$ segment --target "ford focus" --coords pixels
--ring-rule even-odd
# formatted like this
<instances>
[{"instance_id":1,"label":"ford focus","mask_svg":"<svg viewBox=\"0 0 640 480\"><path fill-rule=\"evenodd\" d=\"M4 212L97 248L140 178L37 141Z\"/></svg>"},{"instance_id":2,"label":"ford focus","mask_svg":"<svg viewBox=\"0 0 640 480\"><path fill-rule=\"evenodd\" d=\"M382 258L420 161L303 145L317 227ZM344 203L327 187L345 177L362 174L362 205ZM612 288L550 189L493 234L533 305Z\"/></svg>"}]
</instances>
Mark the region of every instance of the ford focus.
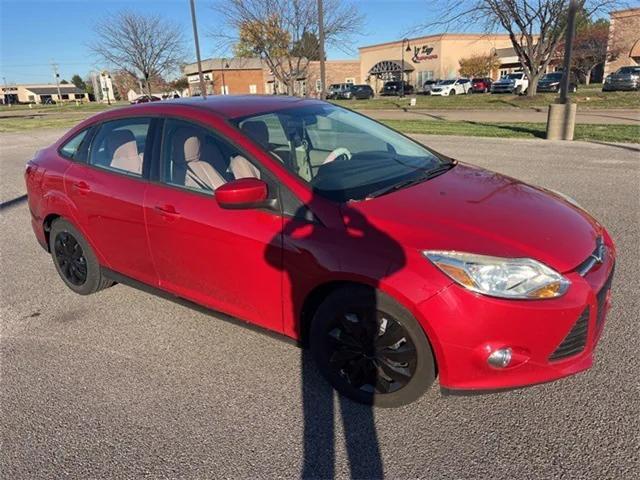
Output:
<instances>
[{"instance_id":1,"label":"ford focus","mask_svg":"<svg viewBox=\"0 0 640 480\"><path fill-rule=\"evenodd\" d=\"M75 293L87 295L120 283L175 296L288 337L310 349L321 373L341 394L362 403L391 407L414 402L438 379L441 388L453 391L480 391L512 388L554 380L589 369L605 323L616 256L613 240L602 225L567 196L452 159L359 114L325 102L284 97L224 96L149 103L106 111L84 121L27 163L25 175L32 226L39 244L50 254L61 280Z\"/></svg>"}]
</instances>

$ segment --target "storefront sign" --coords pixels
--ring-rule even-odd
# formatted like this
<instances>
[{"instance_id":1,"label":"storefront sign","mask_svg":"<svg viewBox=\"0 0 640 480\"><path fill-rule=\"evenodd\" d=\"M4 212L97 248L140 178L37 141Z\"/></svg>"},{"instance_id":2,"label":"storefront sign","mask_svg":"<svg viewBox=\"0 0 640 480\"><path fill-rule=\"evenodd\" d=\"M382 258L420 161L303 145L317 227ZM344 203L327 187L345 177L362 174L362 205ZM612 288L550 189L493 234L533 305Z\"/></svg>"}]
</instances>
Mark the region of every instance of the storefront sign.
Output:
<instances>
[{"instance_id":1,"label":"storefront sign","mask_svg":"<svg viewBox=\"0 0 640 480\"><path fill-rule=\"evenodd\" d=\"M415 63L419 63L425 60L437 59L438 55L432 53L434 48L430 46L425 45L421 47L414 47L414 54L411 60Z\"/></svg>"}]
</instances>

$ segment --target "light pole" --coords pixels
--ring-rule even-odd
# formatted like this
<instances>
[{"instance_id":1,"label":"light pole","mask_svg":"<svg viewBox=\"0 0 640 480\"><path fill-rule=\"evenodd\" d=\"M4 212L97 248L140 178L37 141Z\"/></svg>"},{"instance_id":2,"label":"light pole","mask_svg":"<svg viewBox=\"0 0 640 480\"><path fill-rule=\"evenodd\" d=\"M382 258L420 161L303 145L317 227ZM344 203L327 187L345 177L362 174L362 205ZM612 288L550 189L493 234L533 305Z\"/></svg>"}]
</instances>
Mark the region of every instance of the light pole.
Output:
<instances>
[{"instance_id":1,"label":"light pole","mask_svg":"<svg viewBox=\"0 0 640 480\"><path fill-rule=\"evenodd\" d=\"M224 72L226 68L230 68L226 58L223 57L221 60L221 71L223 88L222 93L224 95L228 94L227 93L225 78Z\"/></svg>"},{"instance_id":2,"label":"light pole","mask_svg":"<svg viewBox=\"0 0 640 480\"><path fill-rule=\"evenodd\" d=\"M400 98L404 98L404 73L405 69L404 62L404 57L405 49L407 53L412 51L409 43L409 39L405 38L402 41L401 65L400 78L400 95L399 93ZM405 42L406 44L406 49L405 48Z\"/></svg>"},{"instance_id":3,"label":"light pole","mask_svg":"<svg viewBox=\"0 0 640 480\"><path fill-rule=\"evenodd\" d=\"M206 100L206 88L203 74L202 69L200 52L196 18L195 9L195 4L194 0L190 0L190 5L192 21L192 25L194 37L195 46L198 68L200 88L202 97Z\"/></svg>"},{"instance_id":4,"label":"light pole","mask_svg":"<svg viewBox=\"0 0 640 480\"><path fill-rule=\"evenodd\" d=\"M320 84L321 82L320 99L325 100L326 93L325 92L326 71L325 66L325 53L324 44L325 40L324 27L323 0L318 0L318 39L319 43L320 71Z\"/></svg>"}]
</instances>

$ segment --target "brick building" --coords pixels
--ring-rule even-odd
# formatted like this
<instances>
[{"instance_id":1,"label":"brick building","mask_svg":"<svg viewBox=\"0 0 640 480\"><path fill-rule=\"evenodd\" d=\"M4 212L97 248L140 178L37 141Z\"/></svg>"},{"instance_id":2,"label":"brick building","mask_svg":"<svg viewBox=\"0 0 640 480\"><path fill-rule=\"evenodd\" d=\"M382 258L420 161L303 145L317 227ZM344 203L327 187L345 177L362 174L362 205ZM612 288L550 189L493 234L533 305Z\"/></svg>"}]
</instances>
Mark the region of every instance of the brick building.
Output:
<instances>
[{"instance_id":1,"label":"brick building","mask_svg":"<svg viewBox=\"0 0 640 480\"><path fill-rule=\"evenodd\" d=\"M640 8L635 8L613 12L611 14L608 45L608 52L619 52L619 54L610 61L605 64L605 76L616 71L619 68L625 66L634 66L640 64Z\"/></svg>"},{"instance_id":2,"label":"brick building","mask_svg":"<svg viewBox=\"0 0 640 480\"><path fill-rule=\"evenodd\" d=\"M214 58L202 61L203 74L208 94L271 94L282 93L286 91L286 86L281 84L273 75L266 64L259 58ZM326 60L326 69L327 85L334 83L358 83L360 79L360 63L356 60ZM295 85L295 94L302 96L317 96L320 86L318 61L311 61L308 66L306 74L297 79ZM188 81L190 95L200 95L200 87L197 63L187 65L182 69Z\"/></svg>"}]
</instances>

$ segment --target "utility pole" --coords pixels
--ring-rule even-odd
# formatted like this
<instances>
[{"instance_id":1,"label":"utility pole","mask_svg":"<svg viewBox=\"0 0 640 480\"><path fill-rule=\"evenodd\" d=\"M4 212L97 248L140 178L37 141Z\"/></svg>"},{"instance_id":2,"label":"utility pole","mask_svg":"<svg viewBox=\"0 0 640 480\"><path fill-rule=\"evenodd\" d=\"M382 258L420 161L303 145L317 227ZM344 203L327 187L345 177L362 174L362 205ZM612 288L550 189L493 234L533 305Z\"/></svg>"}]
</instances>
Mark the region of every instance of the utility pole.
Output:
<instances>
[{"instance_id":1,"label":"utility pole","mask_svg":"<svg viewBox=\"0 0 640 480\"><path fill-rule=\"evenodd\" d=\"M549 105L546 136L547 140L573 140L574 134L577 105L571 102L568 93L570 81L573 45L575 34L575 19L579 7L578 0L569 0L567 15L567 28L566 33L563 72L559 102Z\"/></svg>"},{"instance_id":2,"label":"utility pole","mask_svg":"<svg viewBox=\"0 0 640 480\"><path fill-rule=\"evenodd\" d=\"M61 104L61 100L62 100L59 82L58 64L52 62L52 68L54 73L54 77L56 82L58 97L58 104Z\"/></svg>"},{"instance_id":3,"label":"utility pole","mask_svg":"<svg viewBox=\"0 0 640 480\"><path fill-rule=\"evenodd\" d=\"M578 8L578 4L577 0L570 0L569 4L568 13L564 58L563 69L563 74L561 86L560 103L566 104L569 103L568 93L570 82L570 72L572 60L572 55L575 32L575 21Z\"/></svg>"},{"instance_id":4,"label":"utility pole","mask_svg":"<svg viewBox=\"0 0 640 480\"><path fill-rule=\"evenodd\" d=\"M320 67L320 82L321 84L320 97L323 101L326 97L325 86L326 79L325 58L325 42L324 25L323 4L323 0L318 0L318 37L319 45Z\"/></svg>"},{"instance_id":5,"label":"utility pole","mask_svg":"<svg viewBox=\"0 0 640 480\"><path fill-rule=\"evenodd\" d=\"M197 62L198 66L199 80L202 98L206 99L206 88L202 68L200 52L199 41L197 29L196 15L195 10L195 0L190 0L190 5L194 38Z\"/></svg>"}]
</instances>

